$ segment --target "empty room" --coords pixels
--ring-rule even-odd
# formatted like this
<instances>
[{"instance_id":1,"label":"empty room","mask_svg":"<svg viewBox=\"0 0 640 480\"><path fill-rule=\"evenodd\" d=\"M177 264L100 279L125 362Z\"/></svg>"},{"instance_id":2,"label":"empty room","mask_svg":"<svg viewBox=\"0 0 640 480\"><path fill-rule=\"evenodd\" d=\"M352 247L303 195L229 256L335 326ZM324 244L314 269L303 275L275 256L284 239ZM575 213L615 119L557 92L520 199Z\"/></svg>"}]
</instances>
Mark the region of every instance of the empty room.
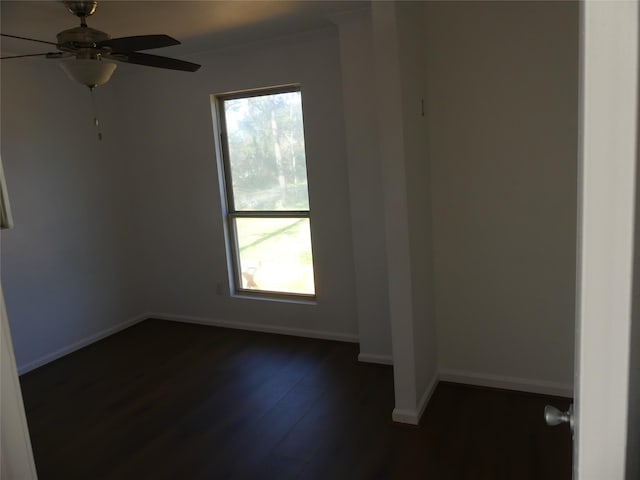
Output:
<instances>
[{"instance_id":1,"label":"empty room","mask_svg":"<svg viewBox=\"0 0 640 480\"><path fill-rule=\"evenodd\" d=\"M633 313L635 174L638 102L638 2L340 1L1 1L1 187L0 277L2 284L2 479L51 479L634 479L638 471L638 330Z\"/></svg>"}]
</instances>

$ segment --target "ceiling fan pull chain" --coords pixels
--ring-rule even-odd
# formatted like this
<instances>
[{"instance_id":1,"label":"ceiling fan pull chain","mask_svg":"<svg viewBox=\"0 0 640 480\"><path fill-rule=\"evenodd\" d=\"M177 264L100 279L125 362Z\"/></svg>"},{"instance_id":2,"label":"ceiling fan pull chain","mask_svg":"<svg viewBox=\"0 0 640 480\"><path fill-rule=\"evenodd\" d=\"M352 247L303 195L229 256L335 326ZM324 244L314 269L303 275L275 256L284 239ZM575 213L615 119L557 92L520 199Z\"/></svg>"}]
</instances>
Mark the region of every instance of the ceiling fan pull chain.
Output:
<instances>
[{"instance_id":1,"label":"ceiling fan pull chain","mask_svg":"<svg viewBox=\"0 0 640 480\"><path fill-rule=\"evenodd\" d=\"M102 134L99 122L96 103L95 96L94 92L95 88L89 87L92 105L93 119L93 121L97 131L98 140L102 142Z\"/></svg>"}]
</instances>

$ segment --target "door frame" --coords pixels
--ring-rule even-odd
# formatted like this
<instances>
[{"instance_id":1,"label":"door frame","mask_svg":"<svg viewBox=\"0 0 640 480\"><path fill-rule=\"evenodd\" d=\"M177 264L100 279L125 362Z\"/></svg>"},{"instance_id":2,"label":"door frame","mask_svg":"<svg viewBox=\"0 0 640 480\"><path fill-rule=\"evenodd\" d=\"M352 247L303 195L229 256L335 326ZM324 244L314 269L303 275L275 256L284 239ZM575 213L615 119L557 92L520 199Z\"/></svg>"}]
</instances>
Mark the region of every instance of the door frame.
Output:
<instances>
[{"instance_id":1,"label":"door frame","mask_svg":"<svg viewBox=\"0 0 640 480\"><path fill-rule=\"evenodd\" d=\"M575 386L574 478L581 480L594 479L625 480L626 456L633 259L638 99L638 1L597 2L588 0L581 3L581 77L578 235Z\"/></svg>"}]
</instances>

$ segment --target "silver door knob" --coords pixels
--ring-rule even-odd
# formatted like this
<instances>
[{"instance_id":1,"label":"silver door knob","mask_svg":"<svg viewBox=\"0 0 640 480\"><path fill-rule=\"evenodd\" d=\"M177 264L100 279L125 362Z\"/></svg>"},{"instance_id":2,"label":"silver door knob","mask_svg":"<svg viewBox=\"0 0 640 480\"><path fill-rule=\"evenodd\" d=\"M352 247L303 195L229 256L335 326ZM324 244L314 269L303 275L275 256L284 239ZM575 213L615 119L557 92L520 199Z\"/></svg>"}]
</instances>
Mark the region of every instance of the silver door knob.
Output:
<instances>
[{"instance_id":1,"label":"silver door knob","mask_svg":"<svg viewBox=\"0 0 640 480\"><path fill-rule=\"evenodd\" d=\"M555 426L562 423L568 423L573 431L573 405L570 406L568 412L563 412L556 408L550 405L546 405L544 411L544 415L546 424L550 426Z\"/></svg>"}]
</instances>

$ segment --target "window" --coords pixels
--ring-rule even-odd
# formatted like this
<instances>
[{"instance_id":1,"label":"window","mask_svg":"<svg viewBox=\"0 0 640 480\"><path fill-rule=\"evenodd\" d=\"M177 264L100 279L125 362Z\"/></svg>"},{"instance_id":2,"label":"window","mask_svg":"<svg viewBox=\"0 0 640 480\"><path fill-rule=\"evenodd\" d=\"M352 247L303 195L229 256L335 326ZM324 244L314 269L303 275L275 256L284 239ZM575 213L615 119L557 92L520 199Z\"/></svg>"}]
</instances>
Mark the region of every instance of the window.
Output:
<instances>
[{"instance_id":1,"label":"window","mask_svg":"<svg viewBox=\"0 0 640 480\"><path fill-rule=\"evenodd\" d=\"M287 297L315 297L315 289L302 110L301 91L296 86L274 90L247 92L216 97L222 154L223 187L226 204L227 230L230 263L233 267L235 292Z\"/></svg>"}]
</instances>

